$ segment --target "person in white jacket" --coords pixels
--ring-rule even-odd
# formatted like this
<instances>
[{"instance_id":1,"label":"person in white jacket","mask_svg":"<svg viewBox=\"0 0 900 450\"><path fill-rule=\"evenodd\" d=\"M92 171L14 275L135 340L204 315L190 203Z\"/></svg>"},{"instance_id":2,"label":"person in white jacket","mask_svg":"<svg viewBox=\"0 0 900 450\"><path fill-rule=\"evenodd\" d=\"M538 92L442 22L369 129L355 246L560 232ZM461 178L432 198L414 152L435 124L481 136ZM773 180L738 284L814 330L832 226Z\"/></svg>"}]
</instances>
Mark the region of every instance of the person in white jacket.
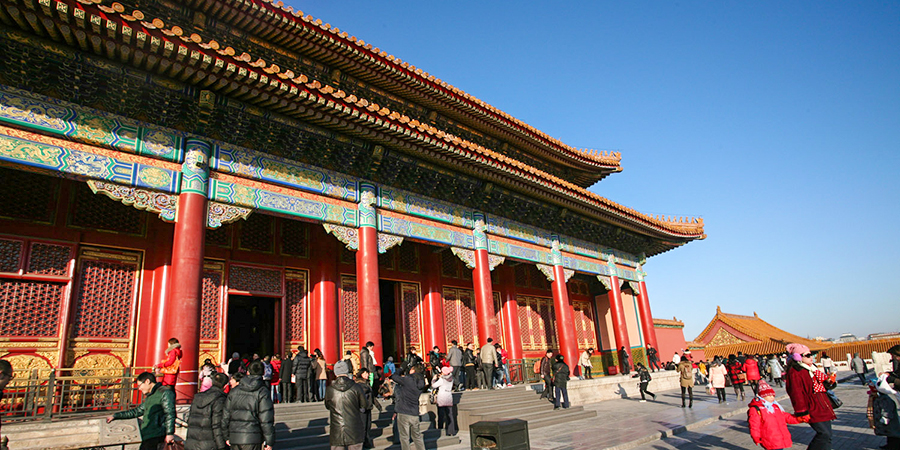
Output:
<instances>
[{"instance_id":1,"label":"person in white jacket","mask_svg":"<svg viewBox=\"0 0 900 450\"><path fill-rule=\"evenodd\" d=\"M594 349L592 348L588 348L581 354L578 363L581 368L581 377L584 379L591 379L592 364L590 358L593 353Z\"/></svg>"},{"instance_id":2,"label":"person in white jacket","mask_svg":"<svg viewBox=\"0 0 900 450\"><path fill-rule=\"evenodd\" d=\"M453 370L449 367L442 367L440 373L435 375L431 384L433 389L437 389L436 402L438 410L438 429L445 429L445 436L455 436L458 431L454 412L453 385Z\"/></svg>"}]
</instances>

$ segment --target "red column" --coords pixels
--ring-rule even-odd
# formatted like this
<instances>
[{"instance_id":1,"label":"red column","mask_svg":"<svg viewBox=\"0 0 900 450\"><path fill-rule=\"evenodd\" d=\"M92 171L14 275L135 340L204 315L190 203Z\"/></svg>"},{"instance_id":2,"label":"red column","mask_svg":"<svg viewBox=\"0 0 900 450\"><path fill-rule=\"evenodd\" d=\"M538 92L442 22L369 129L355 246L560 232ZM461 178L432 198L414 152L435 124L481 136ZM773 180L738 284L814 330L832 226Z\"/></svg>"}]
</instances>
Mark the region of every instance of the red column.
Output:
<instances>
[{"instance_id":1,"label":"red column","mask_svg":"<svg viewBox=\"0 0 900 450\"><path fill-rule=\"evenodd\" d=\"M447 341L444 326L441 269L441 258L439 253L435 253L430 247L421 246L420 248L425 255L425 269L426 274L424 290L425 294L423 305L424 333L423 351L428 351L436 345L444 352L447 351Z\"/></svg>"},{"instance_id":2,"label":"red column","mask_svg":"<svg viewBox=\"0 0 900 450\"><path fill-rule=\"evenodd\" d=\"M359 300L359 319L360 327L359 332L360 346L364 346L366 342L371 341L375 346L373 350L379 362L384 361L382 339L380 299L377 250L377 235L376 228L368 226L362 226L358 229L359 245L356 257L358 296Z\"/></svg>"},{"instance_id":3,"label":"red column","mask_svg":"<svg viewBox=\"0 0 900 450\"><path fill-rule=\"evenodd\" d=\"M554 279L551 285L556 319L556 328L560 347L559 352L564 355L565 362L570 366L574 368L578 357L577 338L575 334L574 315L572 307L569 301L566 283L565 272L563 266L558 265L554 265L553 268Z\"/></svg>"},{"instance_id":4,"label":"red column","mask_svg":"<svg viewBox=\"0 0 900 450\"><path fill-rule=\"evenodd\" d=\"M322 351L326 361L331 365L339 359L340 337L338 309L337 288L338 273L337 262L340 252L337 240L328 235L319 227L315 227L313 232L319 235L312 235L313 249L312 254L317 256L317 265L313 272L311 281L313 288L309 314L310 324L310 335L307 350L311 352L317 347Z\"/></svg>"},{"instance_id":5,"label":"red column","mask_svg":"<svg viewBox=\"0 0 900 450\"><path fill-rule=\"evenodd\" d=\"M609 295L610 311L612 315L613 329L616 341L615 351L617 351L623 346L628 350L630 356L630 345L628 337L627 328L621 297L620 282L618 277L614 275L610 277L611 291L607 294ZM620 362L619 366L622 370L624 366Z\"/></svg>"},{"instance_id":6,"label":"red column","mask_svg":"<svg viewBox=\"0 0 900 450\"><path fill-rule=\"evenodd\" d=\"M504 326L504 338L510 359L521 359L524 357L516 296L514 267L504 264L497 268L500 279L501 310Z\"/></svg>"},{"instance_id":7,"label":"red column","mask_svg":"<svg viewBox=\"0 0 900 450\"><path fill-rule=\"evenodd\" d=\"M638 300L638 306L642 330L645 342L650 345L658 351L659 350L648 297L645 282L640 280L639 285L640 290Z\"/></svg>"},{"instance_id":8,"label":"red column","mask_svg":"<svg viewBox=\"0 0 900 450\"><path fill-rule=\"evenodd\" d=\"M493 323L495 315L494 310L492 284L487 250L479 249L474 250L476 266L473 270L473 281L475 293L477 321L478 323L478 332L480 341L479 346L486 344L488 336L495 339L499 337Z\"/></svg>"},{"instance_id":9,"label":"red column","mask_svg":"<svg viewBox=\"0 0 900 450\"><path fill-rule=\"evenodd\" d=\"M146 346L140 356L135 357L135 366L149 367L158 362L167 347L166 324L165 318L167 313L171 273L171 263L172 249L171 245L174 239L172 232L175 228L166 226L167 231L158 233L156 240L160 243L156 246L152 262L154 268L152 272L152 287L150 295L150 306L147 319L141 321L140 327L146 330Z\"/></svg>"}]
</instances>

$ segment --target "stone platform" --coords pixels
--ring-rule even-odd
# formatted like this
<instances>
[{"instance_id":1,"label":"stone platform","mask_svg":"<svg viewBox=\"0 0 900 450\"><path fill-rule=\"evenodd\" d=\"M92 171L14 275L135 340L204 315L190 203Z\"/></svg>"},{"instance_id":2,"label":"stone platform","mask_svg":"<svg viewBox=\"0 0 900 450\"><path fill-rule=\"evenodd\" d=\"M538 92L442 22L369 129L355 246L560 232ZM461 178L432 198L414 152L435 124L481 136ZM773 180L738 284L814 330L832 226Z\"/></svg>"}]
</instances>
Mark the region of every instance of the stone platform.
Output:
<instances>
[{"instance_id":1,"label":"stone platform","mask_svg":"<svg viewBox=\"0 0 900 450\"><path fill-rule=\"evenodd\" d=\"M639 382L637 377L631 377L637 373L632 371L629 375L617 375L597 377L583 380L573 379L568 382L568 391L570 403L578 406L602 401L625 398L640 398ZM651 372L652 380L650 384L650 391L668 391L680 388L678 372L674 371ZM528 388L539 392L543 391L543 384L531 384ZM696 386L695 391L704 390L706 386Z\"/></svg>"}]
</instances>

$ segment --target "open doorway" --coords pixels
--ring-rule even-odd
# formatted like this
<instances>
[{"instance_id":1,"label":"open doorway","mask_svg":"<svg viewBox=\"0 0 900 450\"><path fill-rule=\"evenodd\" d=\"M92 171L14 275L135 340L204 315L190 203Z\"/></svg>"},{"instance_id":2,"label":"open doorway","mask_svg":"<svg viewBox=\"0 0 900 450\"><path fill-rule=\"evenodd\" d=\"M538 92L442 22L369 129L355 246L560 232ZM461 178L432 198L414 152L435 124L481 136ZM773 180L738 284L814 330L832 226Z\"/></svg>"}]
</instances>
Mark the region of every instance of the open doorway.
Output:
<instances>
[{"instance_id":1,"label":"open doorway","mask_svg":"<svg viewBox=\"0 0 900 450\"><path fill-rule=\"evenodd\" d=\"M396 299L398 283L393 281L385 280L379 280L382 335L382 340L383 350L385 361L388 356L393 356L396 363L404 356L400 354L399 339L399 332L397 324Z\"/></svg>"},{"instance_id":2,"label":"open doorway","mask_svg":"<svg viewBox=\"0 0 900 450\"><path fill-rule=\"evenodd\" d=\"M229 295L227 316L228 324L226 332L227 340L227 355L238 351L242 356L258 354L262 357L276 353L275 344L276 316L275 312L276 300L271 298Z\"/></svg>"}]
</instances>

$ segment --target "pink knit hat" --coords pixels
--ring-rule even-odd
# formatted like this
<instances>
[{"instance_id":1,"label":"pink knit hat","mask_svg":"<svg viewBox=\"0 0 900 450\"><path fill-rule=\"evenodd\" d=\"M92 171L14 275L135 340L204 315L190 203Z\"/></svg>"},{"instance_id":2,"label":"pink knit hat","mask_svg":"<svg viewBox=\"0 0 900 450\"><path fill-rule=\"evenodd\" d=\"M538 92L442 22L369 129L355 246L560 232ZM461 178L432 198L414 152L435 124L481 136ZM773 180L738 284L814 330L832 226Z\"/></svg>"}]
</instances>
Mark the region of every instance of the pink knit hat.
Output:
<instances>
[{"instance_id":1,"label":"pink knit hat","mask_svg":"<svg viewBox=\"0 0 900 450\"><path fill-rule=\"evenodd\" d=\"M452 374L452 368L447 366L445 366L441 368L441 374L444 375L449 375L451 372Z\"/></svg>"},{"instance_id":2,"label":"pink knit hat","mask_svg":"<svg viewBox=\"0 0 900 450\"><path fill-rule=\"evenodd\" d=\"M810 348L805 345L797 343L791 343L786 346L787 353L802 355L810 352Z\"/></svg>"}]
</instances>

